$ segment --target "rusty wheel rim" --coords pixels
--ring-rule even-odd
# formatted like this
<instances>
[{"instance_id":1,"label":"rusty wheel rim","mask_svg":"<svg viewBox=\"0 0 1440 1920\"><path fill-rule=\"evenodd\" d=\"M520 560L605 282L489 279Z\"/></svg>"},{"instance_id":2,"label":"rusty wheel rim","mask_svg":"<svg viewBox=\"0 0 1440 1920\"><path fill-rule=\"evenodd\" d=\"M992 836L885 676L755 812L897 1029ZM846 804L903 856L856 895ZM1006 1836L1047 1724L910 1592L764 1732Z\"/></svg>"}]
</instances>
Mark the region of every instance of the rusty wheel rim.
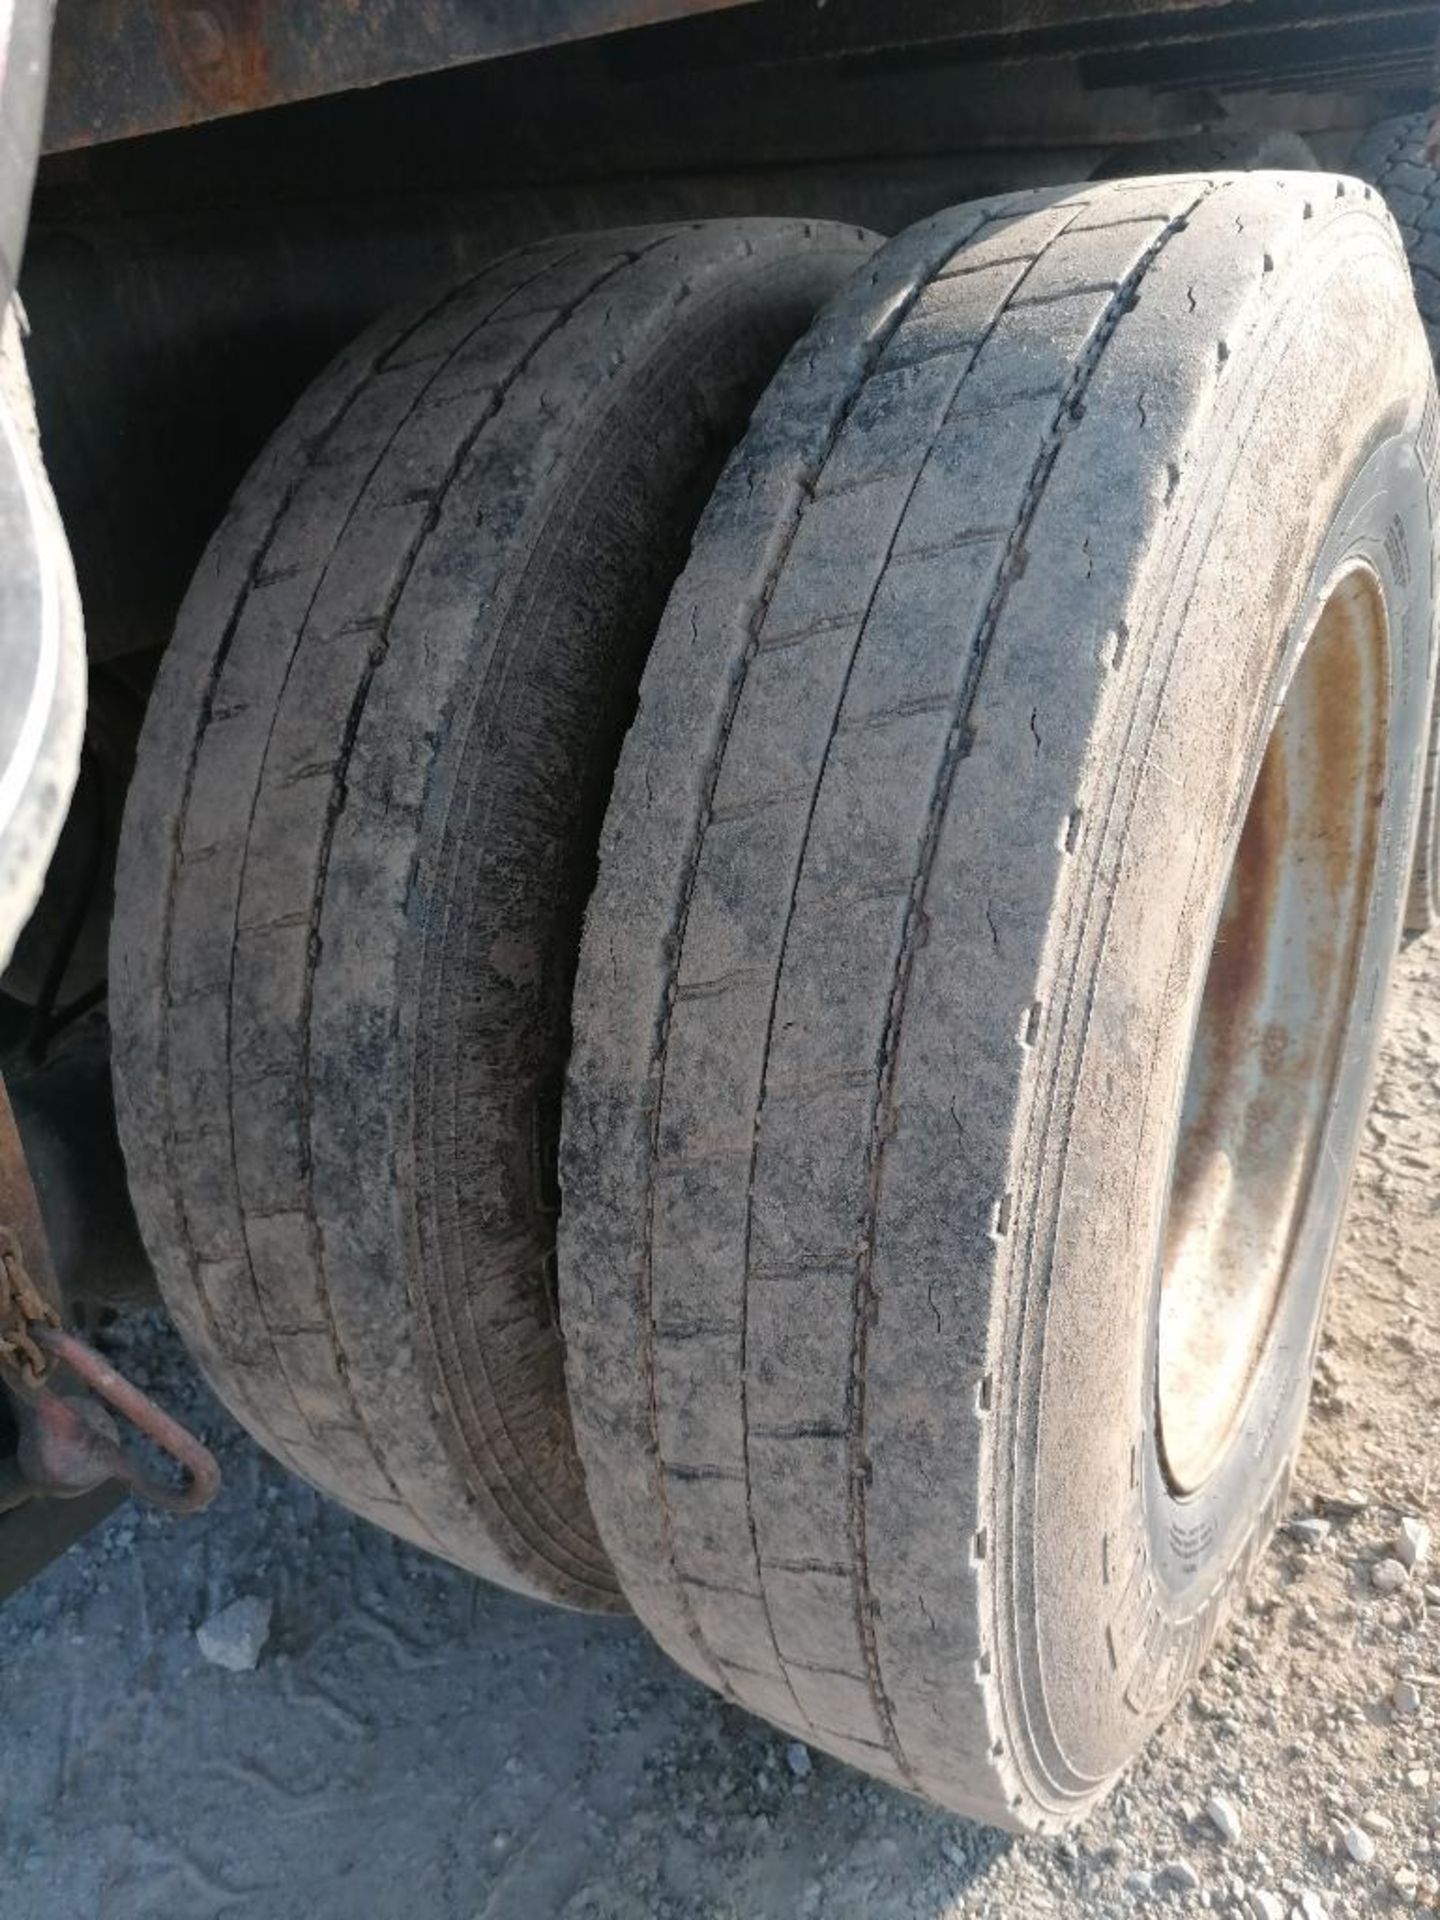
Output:
<instances>
[{"instance_id":1,"label":"rusty wheel rim","mask_svg":"<svg viewBox=\"0 0 1440 1920\"><path fill-rule=\"evenodd\" d=\"M1165 1473L1175 1493L1192 1494L1215 1472L1240 1429L1286 1288L1299 1282L1291 1258L1325 1133L1343 1052L1372 888L1385 764L1388 636L1383 596L1370 570L1355 566L1332 586L1274 717L1235 851L1213 940L1187 1069L1163 1245L1156 1386L1157 1422Z\"/></svg>"}]
</instances>

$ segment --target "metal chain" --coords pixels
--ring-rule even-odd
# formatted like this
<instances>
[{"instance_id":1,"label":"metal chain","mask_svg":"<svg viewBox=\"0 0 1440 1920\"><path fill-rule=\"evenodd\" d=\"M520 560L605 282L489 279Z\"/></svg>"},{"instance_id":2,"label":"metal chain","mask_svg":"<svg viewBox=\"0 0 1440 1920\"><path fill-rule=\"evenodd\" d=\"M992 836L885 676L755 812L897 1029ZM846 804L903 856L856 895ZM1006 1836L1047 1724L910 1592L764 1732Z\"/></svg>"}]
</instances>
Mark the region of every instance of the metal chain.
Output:
<instances>
[{"instance_id":1,"label":"metal chain","mask_svg":"<svg viewBox=\"0 0 1440 1920\"><path fill-rule=\"evenodd\" d=\"M26 1376L36 1385L48 1374L52 1361L32 1337L31 1328L37 1326L58 1328L59 1316L40 1293L25 1268L20 1241L11 1228L0 1222L0 1361Z\"/></svg>"}]
</instances>

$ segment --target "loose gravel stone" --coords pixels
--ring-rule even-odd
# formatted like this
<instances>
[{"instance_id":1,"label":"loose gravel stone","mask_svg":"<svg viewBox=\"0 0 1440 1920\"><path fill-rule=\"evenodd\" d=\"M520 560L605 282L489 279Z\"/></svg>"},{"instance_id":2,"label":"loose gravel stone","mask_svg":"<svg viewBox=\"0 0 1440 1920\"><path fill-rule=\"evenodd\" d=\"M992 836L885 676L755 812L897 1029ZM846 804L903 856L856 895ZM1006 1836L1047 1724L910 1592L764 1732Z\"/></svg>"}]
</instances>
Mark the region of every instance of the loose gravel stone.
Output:
<instances>
[{"instance_id":1,"label":"loose gravel stone","mask_svg":"<svg viewBox=\"0 0 1440 1920\"><path fill-rule=\"evenodd\" d=\"M1344 1826L1341 1836L1343 1845L1350 1858L1358 1864L1365 1865L1373 1861L1376 1851L1376 1841L1361 1827L1353 1823Z\"/></svg>"},{"instance_id":2,"label":"loose gravel stone","mask_svg":"<svg viewBox=\"0 0 1440 1920\"><path fill-rule=\"evenodd\" d=\"M1417 1518L1408 1517L1403 1520L1393 1547L1394 1555L1407 1569L1413 1569L1424 1564L1429 1558L1432 1543L1431 1530L1425 1522Z\"/></svg>"},{"instance_id":3,"label":"loose gravel stone","mask_svg":"<svg viewBox=\"0 0 1440 1920\"><path fill-rule=\"evenodd\" d=\"M786 1765L789 1771L796 1780L808 1779L812 1771L812 1760L808 1749L802 1742L791 1742L785 1750Z\"/></svg>"},{"instance_id":4,"label":"loose gravel stone","mask_svg":"<svg viewBox=\"0 0 1440 1920\"><path fill-rule=\"evenodd\" d=\"M1241 1817L1237 1809L1227 1797L1216 1793L1208 1799L1205 1806L1206 1816L1223 1841L1231 1843L1238 1839L1241 1831Z\"/></svg>"},{"instance_id":5,"label":"loose gravel stone","mask_svg":"<svg viewBox=\"0 0 1440 1920\"><path fill-rule=\"evenodd\" d=\"M1375 1589L1382 1593L1393 1593L1405 1585L1409 1577L1407 1567L1399 1560L1392 1558L1384 1558L1374 1565L1371 1572L1371 1582Z\"/></svg>"},{"instance_id":6,"label":"loose gravel stone","mask_svg":"<svg viewBox=\"0 0 1440 1920\"><path fill-rule=\"evenodd\" d=\"M1175 1858L1160 1867L1157 1877L1159 1884L1184 1892L1197 1892L1201 1885L1200 1877L1187 1860Z\"/></svg>"},{"instance_id":7,"label":"loose gravel stone","mask_svg":"<svg viewBox=\"0 0 1440 1920\"><path fill-rule=\"evenodd\" d=\"M1252 1920L1286 1920L1286 1912L1285 1903L1280 1896L1267 1890L1253 1890L1249 1892L1247 1904Z\"/></svg>"},{"instance_id":8,"label":"loose gravel stone","mask_svg":"<svg viewBox=\"0 0 1440 1920\"><path fill-rule=\"evenodd\" d=\"M1315 1516L1301 1516L1293 1519L1289 1524L1289 1531L1293 1537L1312 1550L1320 1548L1328 1538L1331 1530L1330 1522Z\"/></svg>"},{"instance_id":9,"label":"loose gravel stone","mask_svg":"<svg viewBox=\"0 0 1440 1920\"><path fill-rule=\"evenodd\" d=\"M1410 1680L1401 1680L1396 1685L1393 1691L1392 1699L1395 1712L1402 1717L1412 1717L1419 1713L1422 1702L1419 1689Z\"/></svg>"},{"instance_id":10,"label":"loose gravel stone","mask_svg":"<svg viewBox=\"0 0 1440 1920\"><path fill-rule=\"evenodd\" d=\"M274 1603L267 1598L245 1595L204 1621L196 1631L196 1639L201 1653L208 1662L232 1672L254 1671L269 1635Z\"/></svg>"},{"instance_id":11,"label":"loose gravel stone","mask_svg":"<svg viewBox=\"0 0 1440 1920\"><path fill-rule=\"evenodd\" d=\"M1406 1864L1396 1869L1391 1879L1391 1888L1404 1905L1412 1905L1416 1902L1419 1890L1419 1873L1413 1866Z\"/></svg>"}]
</instances>

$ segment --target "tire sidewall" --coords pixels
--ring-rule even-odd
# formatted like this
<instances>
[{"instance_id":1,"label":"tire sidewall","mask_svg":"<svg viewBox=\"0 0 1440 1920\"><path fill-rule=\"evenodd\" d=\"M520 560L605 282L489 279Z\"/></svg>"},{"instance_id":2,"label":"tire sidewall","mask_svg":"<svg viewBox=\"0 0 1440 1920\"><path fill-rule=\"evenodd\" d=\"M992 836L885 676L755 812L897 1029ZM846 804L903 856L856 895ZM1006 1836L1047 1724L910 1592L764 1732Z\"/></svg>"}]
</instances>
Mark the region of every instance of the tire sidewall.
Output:
<instances>
[{"instance_id":1,"label":"tire sidewall","mask_svg":"<svg viewBox=\"0 0 1440 1920\"><path fill-rule=\"evenodd\" d=\"M1156 576L1188 574L1186 609L1160 694L1141 683L1137 707L1153 716L1149 742L1123 741L1135 771L1130 818L1143 828L1091 857L1096 872L1110 864L1111 900L1083 917L1104 930L1079 937L1073 1077L1065 1150L1035 1172L1030 1210L1040 1227L1006 1337L1013 1356L1012 1458L999 1483L1000 1606L1010 1611L1000 1693L1010 1744L1037 1803L1062 1819L1099 1796L1197 1671L1234 1594L1240 1590L1277 1517L1303 1421L1324 1294L1371 1082L1388 977L1402 921L1419 805L1431 680L1431 533L1426 478L1416 447L1424 391L1410 399L1400 382L1336 443L1318 428L1309 446L1312 464L1258 535L1254 570L1285 596L1273 625L1230 628L1276 638L1235 646L1230 688L1202 658L1231 646L1209 552L1217 526L1234 541L1235 510L1208 497L1234 483L1236 452L1257 425L1272 457L1283 425L1263 422L1267 391L1213 437L1189 492L1201 559L1186 561L1187 529L1173 529ZM1372 901L1356 974L1359 987L1292 1269L1304 1282L1288 1287L1234 1442L1214 1477L1192 1500L1172 1496L1161 1465L1153 1391L1160 1248L1185 1069L1223 890L1273 716L1336 577L1357 563L1370 567L1384 595L1393 645L1386 750L1389 779L1377 835ZM1263 588L1235 587L1228 610L1266 605ZM1156 680L1164 618L1148 653L1147 679ZM1342 395L1319 426L1343 421Z\"/></svg>"},{"instance_id":2,"label":"tire sidewall","mask_svg":"<svg viewBox=\"0 0 1440 1920\"><path fill-rule=\"evenodd\" d=\"M1377 834L1375 875L1339 1064L1278 1312L1256 1370L1240 1427L1215 1473L1192 1496L1176 1496L1163 1469L1154 1399L1141 1415L1140 1490L1147 1553L1159 1604L1182 1623L1217 1592L1217 1571L1251 1559L1274 1521L1304 1420L1327 1286L1375 1068L1388 983L1403 912L1423 761L1431 609L1429 568L1407 564L1410 553L1428 554L1430 537L1425 477L1409 441L1396 437L1377 450L1351 487L1316 563L1251 745L1249 795L1266 745L1265 717L1278 708L1293 680L1325 603L1341 577L1359 566L1379 582L1396 651L1387 692L1386 793ZM1145 1347L1147 1380L1158 1378L1161 1283L1158 1259L1151 1287ZM1232 862L1245 810L1240 809L1225 851L1226 870ZM1171 1139L1179 1133L1178 1107L1170 1116ZM1192 1019L1185 1051L1189 1054L1196 1026ZM1256 1512L1256 1486L1267 1491ZM1220 1591L1233 1582L1222 1573Z\"/></svg>"}]
</instances>

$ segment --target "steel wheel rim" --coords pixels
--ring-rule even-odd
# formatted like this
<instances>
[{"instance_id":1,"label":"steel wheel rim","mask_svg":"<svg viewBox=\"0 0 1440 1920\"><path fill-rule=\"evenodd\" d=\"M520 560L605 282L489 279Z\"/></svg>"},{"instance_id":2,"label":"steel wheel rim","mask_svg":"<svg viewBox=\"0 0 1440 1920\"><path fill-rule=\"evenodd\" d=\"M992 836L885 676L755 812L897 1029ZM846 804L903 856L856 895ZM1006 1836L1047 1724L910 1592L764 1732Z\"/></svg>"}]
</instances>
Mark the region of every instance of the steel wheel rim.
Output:
<instances>
[{"instance_id":1,"label":"steel wheel rim","mask_svg":"<svg viewBox=\"0 0 1440 1920\"><path fill-rule=\"evenodd\" d=\"M1157 1427L1164 1470L1174 1493L1192 1494L1215 1472L1238 1433L1287 1288L1298 1280L1290 1260L1330 1113L1373 885L1385 765L1389 638L1383 597L1373 573L1356 565L1329 592L1274 716L1237 842L1211 947L1187 1068L1164 1232L1155 1390Z\"/></svg>"}]
</instances>

